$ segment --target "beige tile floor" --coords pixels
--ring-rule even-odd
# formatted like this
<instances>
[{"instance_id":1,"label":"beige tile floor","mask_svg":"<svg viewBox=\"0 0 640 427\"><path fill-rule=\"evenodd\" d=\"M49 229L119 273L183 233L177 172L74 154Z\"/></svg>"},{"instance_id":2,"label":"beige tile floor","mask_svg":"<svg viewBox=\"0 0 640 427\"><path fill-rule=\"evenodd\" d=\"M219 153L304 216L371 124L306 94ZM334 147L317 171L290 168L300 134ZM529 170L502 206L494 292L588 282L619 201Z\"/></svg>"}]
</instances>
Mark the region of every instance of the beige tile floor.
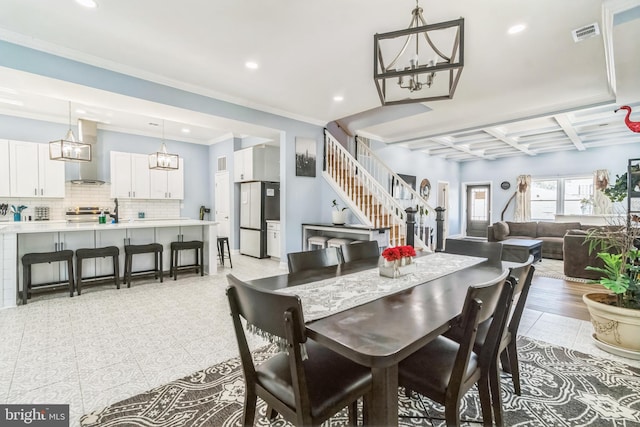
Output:
<instances>
[{"instance_id":1,"label":"beige tile floor","mask_svg":"<svg viewBox=\"0 0 640 427\"><path fill-rule=\"evenodd\" d=\"M71 426L76 426L81 415L235 356L237 352L224 292L227 273L232 273L245 280L283 273L278 262L233 255L234 269L219 267L217 275L200 277L194 274L182 274L177 281L170 279L161 284L151 280L134 281L130 289L124 287L117 291L113 286L86 287L80 297L66 298L63 292L49 295L37 295L25 306L0 311L0 403L70 403ZM604 357L616 358L594 347L591 340L591 326L588 322L526 309L519 329L522 335ZM616 357L620 361L640 367L640 362ZM252 344L255 348L263 343L257 338Z\"/></svg>"}]
</instances>

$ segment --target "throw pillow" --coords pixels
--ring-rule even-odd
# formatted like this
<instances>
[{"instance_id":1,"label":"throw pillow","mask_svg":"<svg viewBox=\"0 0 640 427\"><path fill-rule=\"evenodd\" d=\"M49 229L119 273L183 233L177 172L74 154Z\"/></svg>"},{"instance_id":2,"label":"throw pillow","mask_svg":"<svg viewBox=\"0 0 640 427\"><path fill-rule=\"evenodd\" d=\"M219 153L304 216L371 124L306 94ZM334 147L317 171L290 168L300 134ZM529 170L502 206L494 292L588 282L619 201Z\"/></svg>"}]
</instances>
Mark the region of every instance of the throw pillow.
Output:
<instances>
[{"instance_id":1,"label":"throw pillow","mask_svg":"<svg viewBox=\"0 0 640 427\"><path fill-rule=\"evenodd\" d=\"M502 221L495 223L493 226L494 236L498 241L505 240L509 234L510 231L507 223L503 221Z\"/></svg>"}]
</instances>

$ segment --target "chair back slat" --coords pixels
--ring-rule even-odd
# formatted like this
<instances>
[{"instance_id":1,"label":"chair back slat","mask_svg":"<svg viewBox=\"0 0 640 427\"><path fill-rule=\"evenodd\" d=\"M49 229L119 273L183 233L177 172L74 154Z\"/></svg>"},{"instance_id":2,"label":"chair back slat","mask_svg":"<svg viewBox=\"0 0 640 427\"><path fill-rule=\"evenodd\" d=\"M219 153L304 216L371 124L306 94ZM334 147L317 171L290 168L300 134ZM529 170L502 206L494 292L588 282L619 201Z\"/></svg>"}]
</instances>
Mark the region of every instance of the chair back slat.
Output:
<instances>
[{"instance_id":1,"label":"chair back slat","mask_svg":"<svg viewBox=\"0 0 640 427\"><path fill-rule=\"evenodd\" d=\"M304 270L324 267L338 265L343 263L341 249L334 247L329 247L329 248L307 251L291 253L287 254L289 272L293 273Z\"/></svg>"},{"instance_id":2,"label":"chair back slat","mask_svg":"<svg viewBox=\"0 0 640 427\"><path fill-rule=\"evenodd\" d=\"M345 245L344 244L341 248L344 262L348 262L363 259L376 257L380 256L379 246L377 240L372 240L370 241L362 242Z\"/></svg>"}]
</instances>

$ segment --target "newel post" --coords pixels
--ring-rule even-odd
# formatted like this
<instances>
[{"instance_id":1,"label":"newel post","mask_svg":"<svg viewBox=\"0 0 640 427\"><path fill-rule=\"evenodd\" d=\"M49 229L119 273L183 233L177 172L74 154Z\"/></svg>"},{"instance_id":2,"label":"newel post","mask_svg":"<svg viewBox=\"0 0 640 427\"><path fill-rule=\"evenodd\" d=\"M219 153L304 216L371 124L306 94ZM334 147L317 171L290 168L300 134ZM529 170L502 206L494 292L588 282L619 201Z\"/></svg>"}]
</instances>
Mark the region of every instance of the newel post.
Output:
<instances>
[{"instance_id":1,"label":"newel post","mask_svg":"<svg viewBox=\"0 0 640 427\"><path fill-rule=\"evenodd\" d=\"M444 248L444 235L443 237L444 229L444 213L446 210L442 207L436 207L436 247L435 252L442 252Z\"/></svg>"},{"instance_id":2,"label":"newel post","mask_svg":"<svg viewBox=\"0 0 640 427\"><path fill-rule=\"evenodd\" d=\"M407 225L406 245L414 246L415 240L415 215L417 212L416 208L410 207L405 210L406 214L406 227Z\"/></svg>"}]
</instances>

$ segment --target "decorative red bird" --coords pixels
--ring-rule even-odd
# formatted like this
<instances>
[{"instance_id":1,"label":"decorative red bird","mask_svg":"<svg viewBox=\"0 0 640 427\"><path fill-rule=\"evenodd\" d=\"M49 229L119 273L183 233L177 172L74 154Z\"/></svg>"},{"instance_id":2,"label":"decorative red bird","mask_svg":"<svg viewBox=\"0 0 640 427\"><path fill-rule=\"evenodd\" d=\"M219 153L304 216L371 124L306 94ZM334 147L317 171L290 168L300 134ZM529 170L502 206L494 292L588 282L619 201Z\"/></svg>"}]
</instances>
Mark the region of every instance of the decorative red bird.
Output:
<instances>
[{"instance_id":1,"label":"decorative red bird","mask_svg":"<svg viewBox=\"0 0 640 427\"><path fill-rule=\"evenodd\" d=\"M630 120L631 108L630 106L622 106L614 111L614 113L618 112L620 110L627 110L626 116L625 119L625 123L630 130L637 133L640 133L640 122L635 122Z\"/></svg>"}]
</instances>

